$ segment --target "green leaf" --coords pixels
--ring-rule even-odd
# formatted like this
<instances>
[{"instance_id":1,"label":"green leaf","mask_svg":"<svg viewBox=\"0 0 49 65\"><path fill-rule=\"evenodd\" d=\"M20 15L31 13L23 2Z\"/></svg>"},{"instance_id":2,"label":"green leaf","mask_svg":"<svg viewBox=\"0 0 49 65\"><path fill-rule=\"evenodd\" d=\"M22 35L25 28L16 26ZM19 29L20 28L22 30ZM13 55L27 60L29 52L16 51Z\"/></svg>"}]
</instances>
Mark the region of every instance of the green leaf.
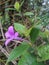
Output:
<instances>
[{"instance_id":1,"label":"green leaf","mask_svg":"<svg viewBox=\"0 0 49 65\"><path fill-rule=\"evenodd\" d=\"M35 15L31 12L26 12L22 15L27 16Z\"/></svg>"},{"instance_id":2,"label":"green leaf","mask_svg":"<svg viewBox=\"0 0 49 65\"><path fill-rule=\"evenodd\" d=\"M15 9L13 8L8 8L5 10L9 11L10 10L14 10L15 12Z\"/></svg>"},{"instance_id":3,"label":"green leaf","mask_svg":"<svg viewBox=\"0 0 49 65\"><path fill-rule=\"evenodd\" d=\"M33 43L35 42L37 37L38 37L39 33L40 30L38 29L33 27L30 33L30 38Z\"/></svg>"},{"instance_id":4,"label":"green leaf","mask_svg":"<svg viewBox=\"0 0 49 65\"><path fill-rule=\"evenodd\" d=\"M19 62L18 61L18 65L44 65L44 63L40 62L41 63L37 62L37 61L34 55L33 54L31 55L30 53L26 52L21 58Z\"/></svg>"},{"instance_id":5,"label":"green leaf","mask_svg":"<svg viewBox=\"0 0 49 65\"><path fill-rule=\"evenodd\" d=\"M40 32L39 35L40 36L43 38L47 38L46 34L44 33L46 32Z\"/></svg>"},{"instance_id":6,"label":"green leaf","mask_svg":"<svg viewBox=\"0 0 49 65\"><path fill-rule=\"evenodd\" d=\"M37 50L37 52L40 58L37 59L40 61L45 61L49 59L49 44L42 46L40 46Z\"/></svg>"},{"instance_id":7,"label":"green leaf","mask_svg":"<svg viewBox=\"0 0 49 65\"><path fill-rule=\"evenodd\" d=\"M24 55L22 54L26 52L24 51L27 51L29 47L29 44L26 42L21 42L23 43L19 46L13 49L8 58L7 63L11 61L16 59L18 57L22 55Z\"/></svg>"},{"instance_id":8,"label":"green leaf","mask_svg":"<svg viewBox=\"0 0 49 65\"><path fill-rule=\"evenodd\" d=\"M48 39L49 35L49 30L47 29L46 28L45 32L44 32Z\"/></svg>"},{"instance_id":9,"label":"green leaf","mask_svg":"<svg viewBox=\"0 0 49 65\"><path fill-rule=\"evenodd\" d=\"M27 30L25 26L18 23L14 23L14 26L15 30L21 34L22 34L26 35L27 31Z\"/></svg>"},{"instance_id":10,"label":"green leaf","mask_svg":"<svg viewBox=\"0 0 49 65\"><path fill-rule=\"evenodd\" d=\"M20 6L19 2L15 2L14 7L18 12L20 8Z\"/></svg>"},{"instance_id":11,"label":"green leaf","mask_svg":"<svg viewBox=\"0 0 49 65\"><path fill-rule=\"evenodd\" d=\"M23 0L20 5L21 8L22 6L23 5L25 0Z\"/></svg>"},{"instance_id":12,"label":"green leaf","mask_svg":"<svg viewBox=\"0 0 49 65\"><path fill-rule=\"evenodd\" d=\"M46 29L44 32L40 32L39 35L44 38L48 38L49 36L49 30Z\"/></svg>"}]
</instances>

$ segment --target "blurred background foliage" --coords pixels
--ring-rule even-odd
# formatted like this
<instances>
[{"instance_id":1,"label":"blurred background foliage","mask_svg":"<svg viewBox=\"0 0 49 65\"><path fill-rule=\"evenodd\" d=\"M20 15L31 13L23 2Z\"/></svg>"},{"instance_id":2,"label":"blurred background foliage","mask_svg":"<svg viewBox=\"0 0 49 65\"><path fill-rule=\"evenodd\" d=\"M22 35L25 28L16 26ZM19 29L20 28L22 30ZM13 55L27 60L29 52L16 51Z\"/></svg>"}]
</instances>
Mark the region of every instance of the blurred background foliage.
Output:
<instances>
[{"instance_id":1,"label":"blurred background foliage","mask_svg":"<svg viewBox=\"0 0 49 65\"><path fill-rule=\"evenodd\" d=\"M3 27L6 26L7 27L15 22L19 22L25 24L25 23L30 26L30 24L36 23L38 21L42 21L40 22L43 26L47 26L49 22L49 0L12 0L13 1L9 0L0 0L0 20L2 20L3 26ZM17 1L21 4L22 1L23 3L20 10L22 11L20 13L15 10L14 5L16 1ZM32 16L30 12L34 13L33 14ZM30 14L29 16L28 13L25 12L29 12ZM26 13L26 15L23 15L23 13ZM8 24L8 25L7 26L7 24Z\"/></svg>"},{"instance_id":2,"label":"blurred background foliage","mask_svg":"<svg viewBox=\"0 0 49 65\"><path fill-rule=\"evenodd\" d=\"M42 59L44 61L47 60L49 57L46 57L49 56L49 50L48 50L48 53L47 53L47 49L49 49L49 46L48 45L46 45L42 47L42 45L44 45L46 41L46 44L49 42L48 36L49 36L49 31L47 29L49 29L49 0L0 0L0 21L2 23L2 26L3 26L3 31L4 31L4 34L7 29L10 25L14 25L14 23L18 22L18 23L20 23L24 25L27 27L27 29L30 29L31 27L35 25L36 26L36 28L33 28L30 34L31 42L33 40L33 43L37 37L37 34L39 34L41 36L39 41L39 39L35 42L35 46L34 49L36 49L36 45L39 46L39 48L37 48L37 50L38 51L37 53L39 56L43 57ZM46 29L46 31L41 33L39 33L39 30L38 29L42 29L43 32ZM46 59L44 59L43 52L48 54L45 54L46 56L45 56ZM18 5L17 5L18 9L17 8L15 8L16 5L15 4L16 2L19 2L17 3ZM20 10L18 6L20 5ZM21 29L21 27L20 28L19 30L21 31L20 29ZM36 26L36 24L39 24ZM39 45L41 44L41 47ZM24 27L22 26L22 28ZM38 28L37 30L36 28ZM23 29L23 31L25 30ZM42 39L41 37L43 37ZM42 51L42 53L40 51ZM19 27L19 26L16 26ZM48 48L45 47L48 47ZM45 48L46 48L46 51ZM30 32L30 30L29 31ZM35 31L33 32L33 31ZM38 43L36 44L36 43ZM36 55L36 53L35 54ZM27 54L27 55L29 55ZM39 60L39 58L38 59ZM35 60L33 59L33 60ZM40 60L41 61L41 59ZM15 5L15 6L14 6ZM20 25L21 26L21 25ZM25 31L26 32L26 31ZM43 42L44 42L44 43ZM44 51L45 50L45 51ZM30 61L30 60L29 61ZM38 65L38 64L37 65Z\"/></svg>"}]
</instances>

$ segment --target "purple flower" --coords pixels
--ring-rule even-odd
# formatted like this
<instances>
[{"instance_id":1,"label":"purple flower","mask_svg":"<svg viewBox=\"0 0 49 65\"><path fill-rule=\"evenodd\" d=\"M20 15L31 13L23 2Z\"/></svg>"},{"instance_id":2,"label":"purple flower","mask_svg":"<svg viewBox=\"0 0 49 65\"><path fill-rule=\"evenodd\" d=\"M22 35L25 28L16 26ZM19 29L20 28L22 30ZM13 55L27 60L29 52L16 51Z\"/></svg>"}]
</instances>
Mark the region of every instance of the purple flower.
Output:
<instances>
[{"instance_id":1,"label":"purple flower","mask_svg":"<svg viewBox=\"0 0 49 65\"><path fill-rule=\"evenodd\" d=\"M11 26L7 29L9 30L5 33L6 40L5 43L6 47L10 42L11 41L14 39L22 41L22 38L19 37L19 33L18 32L14 32L14 30L13 26Z\"/></svg>"}]
</instances>

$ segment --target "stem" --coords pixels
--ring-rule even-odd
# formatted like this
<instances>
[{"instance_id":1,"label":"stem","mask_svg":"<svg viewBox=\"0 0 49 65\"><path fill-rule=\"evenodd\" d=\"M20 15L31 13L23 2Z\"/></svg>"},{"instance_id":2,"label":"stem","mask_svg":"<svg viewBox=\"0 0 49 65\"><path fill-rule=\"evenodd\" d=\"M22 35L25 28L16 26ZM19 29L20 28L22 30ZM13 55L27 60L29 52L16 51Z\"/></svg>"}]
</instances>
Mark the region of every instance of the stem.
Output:
<instances>
[{"instance_id":1,"label":"stem","mask_svg":"<svg viewBox=\"0 0 49 65\"><path fill-rule=\"evenodd\" d=\"M2 25L1 20L0 18L0 23L1 31L3 39L4 39L4 35Z\"/></svg>"}]
</instances>

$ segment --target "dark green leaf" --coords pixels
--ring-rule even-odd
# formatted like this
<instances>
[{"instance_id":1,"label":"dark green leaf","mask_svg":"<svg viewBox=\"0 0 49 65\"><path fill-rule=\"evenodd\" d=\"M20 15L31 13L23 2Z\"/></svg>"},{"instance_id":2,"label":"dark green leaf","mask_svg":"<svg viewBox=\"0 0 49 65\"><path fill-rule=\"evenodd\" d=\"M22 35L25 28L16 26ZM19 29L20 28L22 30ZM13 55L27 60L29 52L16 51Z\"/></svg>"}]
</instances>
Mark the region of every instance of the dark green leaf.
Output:
<instances>
[{"instance_id":1,"label":"dark green leaf","mask_svg":"<svg viewBox=\"0 0 49 65\"><path fill-rule=\"evenodd\" d=\"M30 33L30 37L32 42L34 43L39 34L39 29L35 28L32 28L31 32Z\"/></svg>"}]
</instances>

